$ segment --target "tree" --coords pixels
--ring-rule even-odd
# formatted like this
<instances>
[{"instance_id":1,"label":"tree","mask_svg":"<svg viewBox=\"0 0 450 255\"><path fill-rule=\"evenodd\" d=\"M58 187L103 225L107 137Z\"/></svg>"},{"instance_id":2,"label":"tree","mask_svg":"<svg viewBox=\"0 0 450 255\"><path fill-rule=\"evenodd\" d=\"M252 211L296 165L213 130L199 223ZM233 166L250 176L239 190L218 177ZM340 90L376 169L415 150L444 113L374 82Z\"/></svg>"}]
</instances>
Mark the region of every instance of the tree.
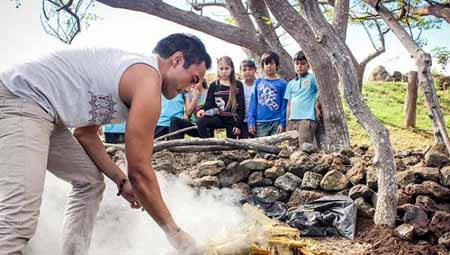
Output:
<instances>
[{"instance_id":1,"label":"tree","mask_svg":"<svg viewBox=\"0 0 450 255\"><path fill-rule=\"evenodd\" d=\"M433 82L433 78L431 72L431 64L432 66L431 56L420 47L400 24L392 13L378 0L366 0L377 12L412 56L415 58L419 76L420 84L421 84L425 99L425 104L427 108L429 116L431 120L434 133L435 141L437 143L444 143L450 153L450 143L438 97L437 97Z\"/></svg>"},{"instance_id":2,"label":"tree","mask_svg":"<svg viewBox=\"0 0 450 255\"><path fill-rule=\"evenodd\" d=\"M408 77L408 83L406 97L404 106L405 120L405 127L408 128L415 128L416 126L416 109L417 103L418 81L418 73L415 71L410 71Z\"/></svg>"},{"instance_id":3,"label":"tree","mask_svg":"<svg viewBox=\"0 0 450 255\"><path fill-rule=\"evenodd\" d=\"M266 7L262 1L248 1L248 9L244 6L241 0L211 1L191 1L192 8L199 11L208 6L220 6L228 9L236 22L237 26L212 19L193 12L175 7L160 0L98 0L96 1L112 7L142 12L174 22L211 35L223 40L247 49L249 55L258 56L268 49L277 52L281 57L282 65L287 66L282 72L288 80L292 76L293 70L291 58L280 42L276 32L277 25L272 22ZM323 112L324 133L319 138L321 147L328 151L335 151L350 146L350 140L347 126L338 89L338 80L331 62L328 58L317 58L314 50L308 54L313 68L316 72ZM322 49L321 55L326 56Z\"/></svg>"},{"instance_id":4,"label":"tree","mask_svg":"<svg viewBox=\"0 0 450 255\"><path fill-rule=\"evenodd\" d=\"M350 109L357 119L359 124L364 128L369 135L374 147L375 156L374 163L378 170L378 199L375 217L375 224L383 224L393 227L395 226L397 205L396 193L397 189L393 151L390 142L388 130L383 126L371 112L358 91L358 86L357 67L351 52L345 43L328 22L325 18L320 10L317 0L299 0L300 9L301 15L293 8L287 0L265 0L265 1L272 13L280 23L296 40L300 31L314 34L316 39L315 43L325 48L329 58L335 63L335 66L344 87L344 96Z\"/></svg>"}]
</instances>

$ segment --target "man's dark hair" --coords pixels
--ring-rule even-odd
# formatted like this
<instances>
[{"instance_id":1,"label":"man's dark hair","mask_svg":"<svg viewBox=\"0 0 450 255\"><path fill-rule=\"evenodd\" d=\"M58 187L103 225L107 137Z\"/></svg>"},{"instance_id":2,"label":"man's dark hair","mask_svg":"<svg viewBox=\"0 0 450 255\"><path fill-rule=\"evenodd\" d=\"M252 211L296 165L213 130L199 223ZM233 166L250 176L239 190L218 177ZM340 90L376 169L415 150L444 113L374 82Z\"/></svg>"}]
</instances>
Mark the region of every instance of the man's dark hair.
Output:
<instances>
[{"instance_id":1,"label":"man's dark hair","mask_svg":"<svg viewBox=\"0 0 450 255\"><path fill-rule=\"evenodd\" d=\"M293 58L294 61L303 61L303 60L307 61L306 55L305 55L303 51L300 51L296 53Z\"/></svg>"},{"instance_id":2,"label":"man's dark hair","mask_svg":"<svg viewBox=\"0 0 450 255\"><path fill-rule=\"evenodd\" d=\"M240 66L241 70L243 67L247 67L251 68L256 69L256 65L254 61L255 60L250 59L246 59L242 61Z\"/></svg>"},{"instance_id":3,"label":"man's dark hair","mask_svg":"<svg viewBox=\"0 0 450 255\"><path fill-rule=\"evenodd\" d=\"M274 52L267 52L263 54L261 58L261 66L263 69L264 65L265 64L269 64L273 62L275 62L277 68L277 70L280 64L280 59L278 55Z\"/></svg>"},{"instance_id":4,"label":"man's dark hair","mask_svg":"<svg viewBox=\"0 0 450 255\"><path fill-rule=\"evenodd\" d=\"M181 33L176 33L168 36L159 41L156 46L153 50L153 53L157 54L161 57L167 59L175 53L179 51L183 53L185 61L183 66L186 70L188 68L193 64L200 64L204 62L207 69L211 68L211 57L207 52L203 43L198 37L192 35Z\"/></svg>"}]
</instances>

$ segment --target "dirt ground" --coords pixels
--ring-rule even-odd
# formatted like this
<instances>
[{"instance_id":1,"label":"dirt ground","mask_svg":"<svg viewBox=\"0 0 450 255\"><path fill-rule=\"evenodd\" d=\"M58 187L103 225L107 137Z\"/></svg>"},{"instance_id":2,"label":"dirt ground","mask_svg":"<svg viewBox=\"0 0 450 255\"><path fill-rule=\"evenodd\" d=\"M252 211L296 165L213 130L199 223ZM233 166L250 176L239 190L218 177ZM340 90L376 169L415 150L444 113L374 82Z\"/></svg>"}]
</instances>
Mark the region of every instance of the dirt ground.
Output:
<instances>
[{"instance_id":1,"label":"dirt ground","mask_svg":"<svg viewBox=\"0 0 450 255\"><path fill-rule=\"evenodd\" d=\"M331 237L321 238L307 238L315 241L314 243L318 245L320 249L329 253L332 255L446 255L450 254L445 248L437 245L423 244L414 244L403 240L397 236L396 237L395 231L386 227L374 225L371 219L363 218L358 218L357 234L354 241L342 238Z\"/></svg>"}]
</instances>

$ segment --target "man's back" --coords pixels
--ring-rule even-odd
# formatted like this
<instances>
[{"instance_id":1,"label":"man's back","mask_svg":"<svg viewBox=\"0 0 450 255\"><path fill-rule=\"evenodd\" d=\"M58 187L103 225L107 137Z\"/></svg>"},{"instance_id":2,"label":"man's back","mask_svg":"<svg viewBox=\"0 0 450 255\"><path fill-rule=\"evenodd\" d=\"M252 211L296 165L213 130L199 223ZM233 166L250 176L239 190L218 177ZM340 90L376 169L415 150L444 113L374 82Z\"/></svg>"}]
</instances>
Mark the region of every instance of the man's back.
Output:
<instances>
[{"instance_id":1,"label":"man's back","mask_svg":"<svg viewBox=\"0 0 450 255\"><path fill-rule=\"evenodd\" d=\"M122 122L126 120L128 109L119 98L119 82L124 71L133 64L142 63L152 66L157 69L157 60L152 56L146 57L138 54L130 53L116 49L103 49L85 49L64 51L58 52L38 60L17 66L1 74L0 78L12 93L23 98L31 98L57 120L69 127L77 127Z\"/></svg>"}]
</instances>

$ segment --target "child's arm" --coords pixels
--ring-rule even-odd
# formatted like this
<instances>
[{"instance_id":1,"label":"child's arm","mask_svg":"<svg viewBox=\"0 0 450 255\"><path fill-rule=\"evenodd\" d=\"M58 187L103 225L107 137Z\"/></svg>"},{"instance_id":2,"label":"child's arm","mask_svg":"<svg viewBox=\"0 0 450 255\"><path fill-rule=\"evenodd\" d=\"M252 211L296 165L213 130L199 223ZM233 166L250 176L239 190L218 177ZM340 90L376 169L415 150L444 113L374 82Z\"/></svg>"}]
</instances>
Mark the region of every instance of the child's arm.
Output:
<instances>
[{"instance_id":1,"label":"child's arm","mask_svg":"<svg viewBox=\"0 0 450 255\"><path fill-rule=\"evenodd\" d=\"M208 89L207 96L205 103L202 107L197 113L197 117L199 118L203 118L205 115L205 110L208 110L217 107L215 101L214 94L216 90L217 87L215 82L212 82Z\"/></svg>"},{"instance_id":2,"label":"child's arm","mask_svg":"<svg viewBox=\"0 0 450 255\"><path fill-rule=\"evenodd\" d=\"M254 83L254 84L250 98L250 100L248 110L248 117L247 121L249 130L248 129L249 133L254 134L256 130L255 128L256 120L256 111L257 105L256 107L257 101L257 91L258 81L257 79Z\"/></svg>"},{"instance_id":3,"label":"child's arm","mask_svg":"<svg viewBox=\"0 0 450 255\"><path fill-rule=\"evenodd\" d=\"M196 103L198 98L198 93L197 93L193 91L189 94L190 95L185 97L185 114L189 117L191 116L195 108Z\"/></svg>"},{"instance_id":4,"label":"child's arm","mask_svg":"<svg viewBox=\"0 0 450 255\"><path fill-rule=\"evenodd\" d=\"M286 96L285 95L287 84L285 83L281 90L281 98L282 102L281 107L281 112L280 121L281 131L283 131L286 127L286 113L287 101L284 96Z\"/></svg>"},{"instance_id":5,"label":"child's arm","mask_svg":"<svg viewBox=\"0 0 450 255\"><path fill-rule=\"evenodd\" d=\"M319 98L318 91L317 83L314 77L312 77L312 85L314 89L314 91L317 95L316 97L315 112L317 120L318 121L320 121L322 117L321 110L321 106Z\"/></svg>"},{"instance_id":6,"label":"child's arm","mask_svg":"<svg viewBox=\"0 0 450 255\"><path fill-rule=\"evenodd\" d=\"M287 101L286 112L286 120L290 119L289 118L291 105L291 100L289 100Z\"/></svg>"},{"instance_id":7,"label":"child's arm","mask_svg":"<svg viewBox=\"0 0 450 255\"><path fill-rule=\"evenodd\" d=\"M322 117L321 110L321 105L319 99L320 98L317 98L315 106L315 110L317 121L320 121Z\"/></svg>"}]
</instances>

